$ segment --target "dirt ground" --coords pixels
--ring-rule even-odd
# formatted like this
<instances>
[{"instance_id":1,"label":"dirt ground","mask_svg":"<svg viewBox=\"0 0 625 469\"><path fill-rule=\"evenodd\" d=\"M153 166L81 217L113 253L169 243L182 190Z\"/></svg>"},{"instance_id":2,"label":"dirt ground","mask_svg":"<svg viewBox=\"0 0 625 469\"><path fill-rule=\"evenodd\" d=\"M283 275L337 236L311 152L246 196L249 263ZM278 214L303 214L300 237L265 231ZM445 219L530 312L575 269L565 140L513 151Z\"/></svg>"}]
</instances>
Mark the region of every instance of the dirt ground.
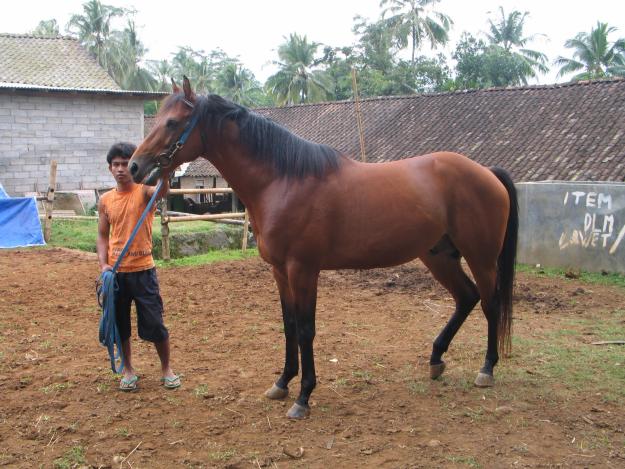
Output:
<instances>
[{"instance_id":1,"label":"dirt ground","mask_svg":"<svg viewBox=\"0 0 625 469\"><path fill-rule=\"evenodd\" d=\"M550 340L558 341L574 357L605 350L590 344L602 338L591 325L616 316L625 331L625 292L622 288L585 284L579 281L518 274L514 329L515 349L496 367L496 387L484 390L471 386L485 354L486 323L479 309L473 312L446 354L448 369L441 380L428 379L428 360L432 342L453 310L451 299L431 278L420 262L386 270L323 272L320 281L315 349L318 383L312 397L312 417L299 422L284 418L300 386L296 378L285 401L270 401L261 396L282 370L284 349L278 295L268 266L258 258L196 267L160 269L159 274L172 341L174 369L183 376L183 387L169 392L160 385L157 358L152 346L134 339L134 358L140 377L138 392L122 393L97 336L99 313L94 290L98 264L92 255L61 249L0 251L0 467L238 467L242 468L323 467L625 467L625 414L621 381L570 377L545 357L560 357L564 366L569 358L550 352ZM625 348L622 361L607 365L625 368Z\"/></svg>"}]
</instances>

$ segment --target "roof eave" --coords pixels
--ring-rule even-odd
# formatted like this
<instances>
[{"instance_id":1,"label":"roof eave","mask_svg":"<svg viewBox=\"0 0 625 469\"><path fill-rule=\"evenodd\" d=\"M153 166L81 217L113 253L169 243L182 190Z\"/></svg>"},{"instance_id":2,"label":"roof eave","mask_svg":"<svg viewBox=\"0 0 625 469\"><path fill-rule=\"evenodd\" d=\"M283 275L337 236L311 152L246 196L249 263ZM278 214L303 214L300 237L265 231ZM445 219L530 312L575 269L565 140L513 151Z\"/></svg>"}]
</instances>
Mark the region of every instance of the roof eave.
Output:
<instances>
[{"instance_id":1,"label":"roof eave","mask_svg":"<svg viewBox=\"0 0 625 469\"><path fill-rule=\"evenodd\" d=\"M83 88L55 87L9 83L0 83L0 93L4 92L15 93L38 93L81 94L102 95L115 96L146 99L150 100L155 99L162 99L170 93L162 92L156 92L125 90L105 89Z\"/></svg>"}]
</instances>

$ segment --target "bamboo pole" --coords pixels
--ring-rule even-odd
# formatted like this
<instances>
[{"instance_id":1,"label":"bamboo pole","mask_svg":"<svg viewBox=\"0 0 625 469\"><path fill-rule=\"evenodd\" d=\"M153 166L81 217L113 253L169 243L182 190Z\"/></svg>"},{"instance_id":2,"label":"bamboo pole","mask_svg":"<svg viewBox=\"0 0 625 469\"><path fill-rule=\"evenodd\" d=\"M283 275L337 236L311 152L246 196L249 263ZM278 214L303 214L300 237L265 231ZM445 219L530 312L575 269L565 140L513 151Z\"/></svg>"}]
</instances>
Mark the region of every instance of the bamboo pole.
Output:
<instances>
[{"instance_id":1,"label":"bamboo pole","mask_svg":"<svg viewBox=\"0 0 625 469\"><path fill-rule=\"evenodd\" d=\"M57 166L57 161L52 159L50 166L49 186L47 192L46 200L44 202L44 210L46 216L44 226L44 239L46 243L50 242L51 238L52 218L56 184Z\"/></svg>"},{"instance_id":2,"label":"bamboo pole","mask_svg":"<svg viewBox=\"0 0 625 469\"><path fill-rule=\"evenodd\" d=\"M247 208L246 208L245 212L243 228L242 247L242 251L246 253L248 239L249 219L249 214Z\"/></svg>"},{"instance_id":3,"label":"bamboo pole","mask_svg":"<svg viewBox=\"0 0 625 469\"><path fill-rule=\"evenodd\" d=\"M170 189L169 192L170 195L181 194L206 194L227 193L233 193L233 188L212 188L198 189L194 189L188 188L190 189Z\"/></svg>"},{"instance_id":4,"label":"bamboo pole","mask_svg":"<svg viewBox=\"0 0 625 469\"><path fill-rule=\"evenodd\" d=\"M169 217L167 213L167 202L168 198L167 195L163 199L161 209L161 232L162 252L162 256L163 260L167 261L171 260L170 255L169 228L168 223Z\"/></svg>"},{"instance_id":5,"label":"bamboo pole","mask_svg":"<svg viewBox=\"0 0 625 469\"><path fill-rule=\"evenodd\" d=\"M357 124L359 136L360 149L361 157L361 161L366 162L365 143L363 127L359 96L357 85L356 74L355 68L352 68L352 83L356 117Z\"/></svg>"},{"instance_id":6,"label":"bamboo pole","mask_svg":"<svg viewBox=\"0 0 625 469\"><path fill-rule=\"evenodd\" d=\"M168 216L165 217L166 223L170 223L190 221L207 220L214 220L236 218L245 218L245 213L241 212L236 213L228 213L212 214L196 215L178 216L174 217Z\"/></svg>"}]
</instances>

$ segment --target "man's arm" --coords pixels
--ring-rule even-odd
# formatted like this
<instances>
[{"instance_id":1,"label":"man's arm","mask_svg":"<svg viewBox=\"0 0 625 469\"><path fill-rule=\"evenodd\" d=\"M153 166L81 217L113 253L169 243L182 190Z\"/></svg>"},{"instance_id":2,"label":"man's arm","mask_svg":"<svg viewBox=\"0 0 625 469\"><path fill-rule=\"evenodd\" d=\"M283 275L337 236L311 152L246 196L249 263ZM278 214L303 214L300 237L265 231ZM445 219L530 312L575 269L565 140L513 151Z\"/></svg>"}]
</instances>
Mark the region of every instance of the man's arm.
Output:
<instances>
[{"instance_id":1,"label":"man's arm","mask_svg":"<svg viewBox=\"0 0 625 469\"><path fill-rule=\"evenodd\" d=\"M99 213L97 242L96 243L98 259L101 271L102 273L106 270L110 270L113 268L108 263L108 254L109 242L110 224L102 204L98 203L98 215Z\"/></svg>"},{"instance_id":2,"label":"man's arm","mask_svg":"<svg viewBox=\"0 0 625 469\"><path fill-rule=\"evenodd\" d=\"M169 179L164 179L160 190L157 196L157 200L165 196L169 190ZM156 190L156 186L151 186L143 185L143 189L145 198L147 203L150 199Z\"/></svg>"}]
</instances>

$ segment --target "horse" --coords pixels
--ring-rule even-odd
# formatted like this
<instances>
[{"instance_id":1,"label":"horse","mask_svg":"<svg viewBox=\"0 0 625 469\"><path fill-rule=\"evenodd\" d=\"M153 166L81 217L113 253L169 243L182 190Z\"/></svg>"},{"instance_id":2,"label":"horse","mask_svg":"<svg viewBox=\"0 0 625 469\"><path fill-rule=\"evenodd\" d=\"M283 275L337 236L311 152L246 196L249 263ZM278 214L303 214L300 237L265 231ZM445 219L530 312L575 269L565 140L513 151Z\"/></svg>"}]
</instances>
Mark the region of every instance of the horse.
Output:
<instances>
[{"instance_id":1,"label":"horse","mask_svg":"<svg viewBox=\"0 0 625 469\"><path fill-rule=\"evenodd\" d=\"M271 265L280 296L285 340L284 368L280 376L264 395L273 400L287 397L289 383L297 374L301 358L301 379L299 396L287 413L288 418L304 418L310 415L309 398L316 384L313 347L318 279L321 270L378 268L394 266L419 258L455 300L455 311L433 343L430 361L430 378L435 379L442 375L446 365L442 358L453 338L479 300L486 319L488 338L485 359L475 381L476 387L494 386L494 368L501 352L509 351L511 339L512 301L518 226L517 196L512 179L504 169L485 167L458 153L440 152L384 163L366 163L357 161L328 146L307 141L271 120L216 95L200 96L195 94L188 79L184 76L182 91L172 79L173 91L162 103L153 128L134 153L129 163L134 182L154 185L159 178L167 178L174 168L201 156L208 159L221 173L247 208L260 257ZM462 270L461 257L465 259L474 281Z\"/></svg>"}]
</instances>

